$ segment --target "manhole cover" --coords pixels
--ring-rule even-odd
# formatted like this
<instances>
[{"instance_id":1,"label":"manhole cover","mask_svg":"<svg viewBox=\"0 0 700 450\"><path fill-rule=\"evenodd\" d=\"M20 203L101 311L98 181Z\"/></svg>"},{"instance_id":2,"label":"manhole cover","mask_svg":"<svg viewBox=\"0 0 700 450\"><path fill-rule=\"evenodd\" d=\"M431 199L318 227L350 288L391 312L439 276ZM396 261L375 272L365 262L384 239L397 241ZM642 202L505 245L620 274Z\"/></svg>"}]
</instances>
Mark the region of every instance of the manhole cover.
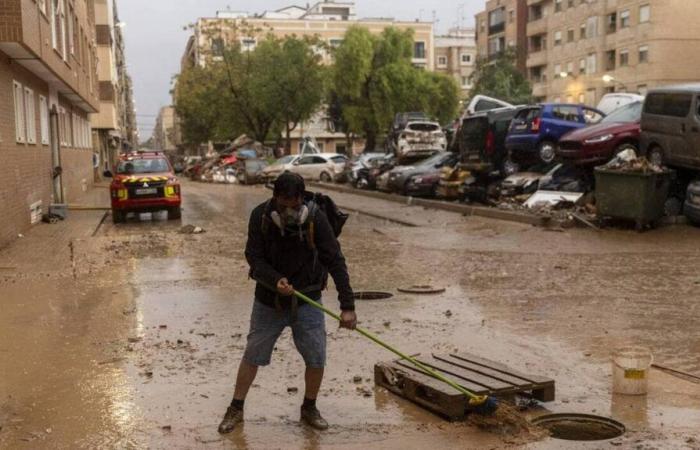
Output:
<instances>
[{"instance_id":1,"label":"manhole cover","mask_svg":"<svg viewBox=\"0 0 700 450\"><path fill-rule=\"evenodd\" d=\"M353 297L357 300L380 300L387 299L393 297L393 294L387 292L371 291L366 291L362 292L355 292Z\"/></svg>"},{"instance_id":2,"label":"manhole cover","mask_svg":"<svg viewBox=\"0 0 700 450\"><path fill-rule=\"evenodd\" d=\"M621 423L614 420L598 416L582 414L553 414L539 417L534 419L532 423L548 430L553 438L565 440L588 441L606 440L615 438L624 434L626 430L625 426Z\"/></svg>"},{"instance_id":3,"label":"manhole cover","mask_svg":"<svg viewBox=\"0 0 700 450\"><path fill-rule=\"evenodd\" d=\"M445 292L446 289L444 288L435 287L430 285L415 285L408 287L398 288L398 291L403 293L422 294L437 294Z\"/></svg>"}]
</instances>

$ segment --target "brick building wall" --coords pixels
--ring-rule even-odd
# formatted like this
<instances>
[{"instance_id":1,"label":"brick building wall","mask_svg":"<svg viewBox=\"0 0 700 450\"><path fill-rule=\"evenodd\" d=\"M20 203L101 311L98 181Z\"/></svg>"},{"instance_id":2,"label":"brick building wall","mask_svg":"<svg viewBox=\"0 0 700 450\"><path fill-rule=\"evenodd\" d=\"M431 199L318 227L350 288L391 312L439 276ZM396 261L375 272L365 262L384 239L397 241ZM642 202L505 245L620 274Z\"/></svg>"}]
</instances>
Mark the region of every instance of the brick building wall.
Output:
<instances>
[{"instance_id":1,"label":"brick building wall","mask_svg":"<svg viewBox=\"0 0 700 450\"><path fill-rule=\"evenodd\" d=\"M46 83L18 64L10 60L4 53L0 52L0 249L5 246L30 227L30 205L38 201L42 202L42 210L46 213L53 197L52 170L52 154L49 146L41 143L41 122L38 102L35 110L36 144L16 143L13 82L17 82L33 90L37 103L40 95L49 98L49 88ZM92 149L65 147L61 151L65 200L69 202L79 197L83 190L84 180L89 185L93 181ZM70 113L74 113L86 120L88 115L64 100L60 99L60 105Z\"/></svg>"}]
</instances>

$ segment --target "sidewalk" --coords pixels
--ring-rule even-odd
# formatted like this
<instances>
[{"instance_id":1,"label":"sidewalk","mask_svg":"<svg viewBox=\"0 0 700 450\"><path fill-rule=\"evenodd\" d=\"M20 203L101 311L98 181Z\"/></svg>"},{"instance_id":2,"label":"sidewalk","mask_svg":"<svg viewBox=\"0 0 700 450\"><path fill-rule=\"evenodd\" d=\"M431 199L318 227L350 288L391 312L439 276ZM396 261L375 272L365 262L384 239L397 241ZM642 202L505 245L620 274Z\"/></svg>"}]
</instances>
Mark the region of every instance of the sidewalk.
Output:
<instances>
[{"instance_id":1,"label":"sidewalk","mask_svg":"<svg viewBox=\"0 0 700 450\"><path fill-rule=\"evenodd\" d=\"M77 239L82 239L91 237L105 216L108 211L100 210L69 210L67 220L54 224L41 223L34 226L22 237L18 239L0 251L0 281L10 278L27 278L33 276L54 274L64 276L72 274L73 241ZM109 191L106 184L97 184L92 187L73 204L90 207L109 207Z\"/></svg>"}]
</instances>

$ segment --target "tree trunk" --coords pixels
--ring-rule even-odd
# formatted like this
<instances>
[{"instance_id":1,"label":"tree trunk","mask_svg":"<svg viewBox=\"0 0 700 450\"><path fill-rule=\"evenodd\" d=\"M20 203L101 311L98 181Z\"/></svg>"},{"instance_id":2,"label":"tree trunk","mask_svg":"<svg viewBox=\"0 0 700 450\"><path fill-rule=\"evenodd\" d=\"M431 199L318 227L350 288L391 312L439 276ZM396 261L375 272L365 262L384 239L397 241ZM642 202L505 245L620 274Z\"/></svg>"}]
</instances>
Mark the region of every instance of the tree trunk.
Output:
<instances>
[{"instance_id":1,"label":"tree trunk","mask_svg":"<svg viewBox=\"0 0 700 450\"><path fill-rule=\"evenodd\" d=\"M292 126L291 128L289 122L287 122L286 127L286 135L285 150L285 154L290 156L291 152L291 136Z\"/></svg>"},{"instance_id":2,"label":"tree trunk","mask_svg":"<svg viewBox=\"0 0 700 450\"><path fill-rule=\"evenodd\" d=\"M377 135L376 131L372 129L367 128L365 129L366 141L365 148L364 152L371 152L375 149L377 141Z\"/></svg>"}]
</instances>

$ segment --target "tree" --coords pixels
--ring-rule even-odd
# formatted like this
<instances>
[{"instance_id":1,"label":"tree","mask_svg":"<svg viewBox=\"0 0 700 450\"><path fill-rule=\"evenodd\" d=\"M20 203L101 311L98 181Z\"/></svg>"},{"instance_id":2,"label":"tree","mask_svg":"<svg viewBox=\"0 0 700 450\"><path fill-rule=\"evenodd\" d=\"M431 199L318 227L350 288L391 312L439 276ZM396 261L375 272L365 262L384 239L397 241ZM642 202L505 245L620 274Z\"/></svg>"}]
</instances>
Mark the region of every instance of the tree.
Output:
<instances>
[{"instance_id":1,"label":"tree","mask_svg":"<svg viewBox=\"0 0 700 450\"><path fill-rule=\"evenodd\" d=\"M528 80L516 67L517 54L515 50L510 49L499 53L494 59L480 58L476 63L475 69L469 78L473 86L471 92L473 96L478 94L494 97L515 104L529 103L532 95L532 89Z\"/></svg>"},{"instance_id":2,"label":"tree","mask_svg":"<svg viewBox=\"0 0 700 450\"><path fill-rule=\"evenodd\" d=\"M347 133L365 134L366 140L366 150L373 150L377 144L378 136L389 128L396 113L408 111L423 111L446 122L453 118L457 111L459 99L459 92L454 80L446 75L430 73L412 66L413 46L413 30L402 31L392 27L385 29L380 36L372 35L365 27L353 26L347 31L343 42L334 53L335 61L332 72L331 105L342 110L342 117Z\"/></svg>"}]
</instances>

